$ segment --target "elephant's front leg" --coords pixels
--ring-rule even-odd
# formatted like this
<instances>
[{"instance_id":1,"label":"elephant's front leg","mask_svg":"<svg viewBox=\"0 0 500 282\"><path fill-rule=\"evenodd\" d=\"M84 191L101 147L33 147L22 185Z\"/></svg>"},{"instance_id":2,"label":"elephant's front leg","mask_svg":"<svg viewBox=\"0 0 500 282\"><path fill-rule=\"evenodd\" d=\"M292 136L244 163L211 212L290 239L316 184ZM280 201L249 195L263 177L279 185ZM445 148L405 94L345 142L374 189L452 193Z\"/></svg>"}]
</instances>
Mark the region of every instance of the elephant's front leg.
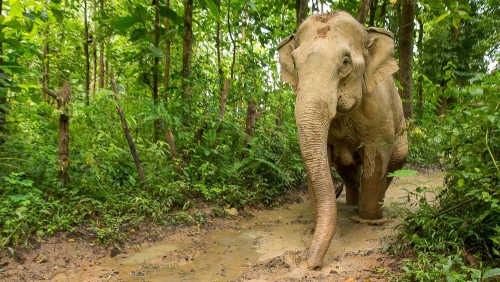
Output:
<instances>
[{"instance_id":1,"label":"elephant's front leg","mask_svg":"<svg viewBox=\"0 0 500 282\"><path fill-rule=\"evenodd\" d=\"M384 157L385 155L378 150L375 152L368 152L364 158L364 166L361 179L360 199L358 205L359 215L362 219L369 220L377 220L383 218L383 212L382 208L386 190L387 190L387 180L388 158Z\"/></svg>"}]
</instances>

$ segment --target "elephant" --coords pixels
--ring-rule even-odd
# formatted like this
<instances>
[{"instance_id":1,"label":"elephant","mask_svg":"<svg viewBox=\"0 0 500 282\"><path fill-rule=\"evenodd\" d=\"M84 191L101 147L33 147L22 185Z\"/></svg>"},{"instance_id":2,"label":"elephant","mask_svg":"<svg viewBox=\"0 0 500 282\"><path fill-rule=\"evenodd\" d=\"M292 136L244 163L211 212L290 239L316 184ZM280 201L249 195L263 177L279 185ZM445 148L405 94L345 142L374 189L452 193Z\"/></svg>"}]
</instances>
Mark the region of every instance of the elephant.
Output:
<instances>
[{"instance_id":1,"label":"elephant","mask_svg":"<svg viewBox=\"0 0 500 282\"><path fill-rule=\"evenodd\" d=\"M391 31L373 27L366 28L347 12L335 11L328 14L317 14L310 16L299 26L298 31L282 40L278 46L278 51L282 80L291 85L296 94L295 117L300 149L307 176L309 194L315 221L315 230L307 258L308 269L313 270L321 269L323 261L334 234L337 221L337 206L331 168L335 168L344 183L346 194L346 205L357 206L358 215L353 217L361 222L385 220L382 206L386 191L392 179L388 174L402 168L408 153L407 130L401 102L393 75L399 68L394 56L394 39Z\"/></svg>"}]
</instances>

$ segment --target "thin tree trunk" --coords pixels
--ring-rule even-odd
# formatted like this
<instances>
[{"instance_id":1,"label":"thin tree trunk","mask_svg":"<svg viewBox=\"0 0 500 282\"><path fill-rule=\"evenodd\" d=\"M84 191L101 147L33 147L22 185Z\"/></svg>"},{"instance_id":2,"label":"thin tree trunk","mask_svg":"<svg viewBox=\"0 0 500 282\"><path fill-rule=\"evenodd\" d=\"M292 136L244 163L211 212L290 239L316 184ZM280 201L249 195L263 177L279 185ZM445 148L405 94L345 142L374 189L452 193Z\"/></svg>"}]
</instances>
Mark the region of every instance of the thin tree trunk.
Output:
<instances>
[{"instance_id":1,"label":"thin tree trunk","mask_svg":"<svg viewBox=\"0 0 500 282\"><path fill-rule=\"evenodd\" d=\"M297 29L303 21L307 18L308 6L308 1L306 0L296 0L296 11Z\"/></svg>"},{"instance_id":2,"label":"thin tree trunk","mask_svg":"<svg viewBox=\"0 0 500 282\"><path fill-rule=\"evenodd\" d=\"M361 0L359 5L356 19L357 19L358 23L359 21L364 27L368 13L370 6L370 0Z\"/></svg>"},{"instance_id":3,"label":"thin tree trunk","mask_svg":"<svg viewBox=\"0 0 500 282\"><path fill-rule=\"evenodd\" d=\"M216 32L216 43L217 57L217 61L219 80L219 87L221 91L223 90L224 86L224 75L222 67L221 56L221 48L220 44L221 32L221 26L220 21L217 21ZM218 12L220 15L221 9L221 0L217 0L217 6Z\"/></svg>"},{"instance_id":4,"label":"thin tree trunk","mask_svg":"<svg viewBox=\"0 0 500 282\"><path fill-rule=\"evenodd\" d=\"M171 129L168 129L165 123L165 120L161 120L160 126L163 130L166 141L169 146L169 150L172 164L177 173L181 176L182 172L181 165L179 161L179 156L176 149L175 138L173 134ZM171 42L169 37L165 41L165 62L164 79L163 84L164 90L163 101L166 107L168 99L168 93L167 89L169 86L169 82L171 63L170 53L171 51ZM165 16L165 32L168 32L169 26L169 19ZM171 1L167 0L165 2L166 7L169 8L170 2Z\"/></svg>"},{"instance_id":5,"label":"thin tree trunk","mask_svg":"<svg viewBox=\"0 0 500 282\"><path fill-rule=\"evenodd\" d=\"M158 92L159 66L159 57L155 55L154 59L153 72L153 84L152 93L153 103L156 109L159 102L158 96ZM159 46L159 39L160 35L159 31L160 27L159 21L160 19L159 10L159 6L160 0L155 0L155 19L154 23L155 27L155 34L154 45L158 50ZM157 143L159 141L160 121L158 118L153 121L153 143Z\"/></svg>"},{"instance_id":6,"label":"thin tree trunk","mask_svg":"<svg viewBox=\"0 0 500 282\"><path fill-rule=\"evenodd\" d=\"M67 110L65 110L71 101L70 84L66 81L61 92L60 99L58 99L58 108L62 110L59 121L60 127L59 141L58 148L58 162L60 169L59 174L59 178L63 187L65 187L69 180L69 166L70 162L69 153L69 144L70 140L69 123L70 116L67 114Z\"/></svg>"},{"instance_id":7,"label":"thin tree trunk","mask_svg":"<svg viewBox=\"0 0 500 282\"><path fill-rule=\"evenodd\" d=\"M5 125L6 125L7 103L7 90L3 84L4 83L0 83L0 144L3 144L4 141L3 134L7 134L7 131ZM3 43L0 38L0 74L4 74L3 68L2 67L4 63L3 58ZM2 14L3 10L3 0L0 0L0 14Z\"/></svg>"},{"instance_id":8,"label":"thin tree trunk","mask_svg":"<svg viewBox=\"0 0 500 282\"><path fill-rule=\"evenodd\" d=\"M256 118L257 116L256 105L255 101L251 100L248 104L247 112L246 125L245 130L246 134L243 146L245 150L246 149L250 149L250 145L254 132ZM242 156L245 159L248 155L244 150Z\"/></svg>"},{"instance_id":9,"label":"thin tree trunk","mask_svg":"<svg viewBox=\"0 0 500 282\"><path fill-rule=\"evenodd\" d=\"M224 84L221 94L219 106L218 114L218 118L221 122L224 118L224 116L226 105L228 94L230 84L230 80L226 78Z\"/></svg>"},{"instance_id":10,"label":"thin tree trunk","mask_svg":"<svg viewBox=\"0 0 500 282\"><path fill-rule=\"evenodd\" d=\"M50 60L49 56L50 52L50 47L48 42L47 42L44 47L43 53L44 61L44 67L43 78L42 87L49 88L50 78ZM44 92L44 98L45 102L50 103L50 100L48 94Z\"/></svg>"},{"instance_id":11,"label":"thin tree trunk","mask_svg":"<svg viewBox=\"0 0 500 282\"><path fill-rule=\"evenodd\" d=\"M386 12L387 4L388 0L383 0L382 6L380 12L379 17L382 21L386 14Z\"/></svg>"},{"instance_id":12,"label":"thin tree trunk","mask_svg":"<svg viewBox=\"0 0 500 282\"><path fill-rule=\"evenodd\" d=\"M99 45L99 78L98 87L102 89L103 87L104 89L105 77L105 70L104 51L104 46L103 42L100 42Z\"/></svg>"},{"instance_id":13,"label":"thin tree trunk","mask_svg":"<svg viewBox=\"0 0 500 282\"><path fill-rule=\"evenodd\" d=\"M369 21L369 26L374 26L374 24L376 13L378 2L378 0L372 0L368 2L370 2Z\"/></svg>"},{"instance_id":14,"label":"thin tree trunk","mask_svg":"<svg viewBox=\"0 0 500 282\"><path fill-rule=\"evenodd\" d=\"M399 34L399 64L400 68L399 73L399 80L403 88L403 89L399 91L402 99L404 115L406 119L413 119L413 80L412 76L413 62L413 35L414 25L413 23L415 15L415 4L414 0L403 0L401 3L402 8L401 12Z\"/></svg>"},{"instance_id":15,"label":"thin tree trunk","mask_svg":"<svg viewBox=\"0 0 500 282\"><path fill-rule=\"evenodd\" d=\"M84 45L85 67L85 101L86 105L90 104L89 92L90 80L90 65L89 44L89 33L87 9L87 0L84 0Z\"/></svg>"},{"instance_id":16,"label":"thin tree trunk","mask_svg":"<svg viewBox=\"0 0 500 282\"><path fill-rule=\"evenodd\" d=\"M93 35L94 35L92 39L92 58L93 62L92 67L93 67L92 76L91 99L94 101L97 84L97 39L96 35L97 33L97 22L95 19L93 22ZM93 14L94 20L97 16L97 5L96 0L92 0L93 12Z\"/></svg>"},{"instance_id":17,"label":"thin tree trunk","mask_svg":"<svg viewBox=\"0 0 500 282\"><path fill-rule=\"evenodd\" d=\"M70 86L69 82L65 82L61 91L61 95L57 95L46 87L42 88L44 92L56 100L58 108L61 112L59 120L59 131L58 154L58 159L59 171L58 178L64 188L69 181L69 166L70 164L69 151L70 153L69 146L70 139L69 124L70 117L68 113L68 107L71 101Z\"/></svg>"},{"instance_id":18,"label":"thin tree trunk","mask_svg":"<svg viewBox=\"0 0 500 282\"><path fill-rule=\"evenodd\" d=\"M242 110L245 106L246 101L245 98L246 98L247 86L245 76L245 66L247 62L246 50L245 46L246 42L246 30L248 23L248 6L245 2L243 9L243 15L241 33L241 47L243 47L241 50L240 55L241 72L240 75L242 84L243 94L241 97L241 108Z\"/></svg>"},{"instance_id":19,"label":"thin tree trunk","mask_svg":"<svg viewBox=\"0 0 500 282\"><path fill-rule=\"evenodd\" d=\"M417 111L418 113L418 117L421 119L423 116L423 74L421 70L418 78L417 93L418 107ZM424 26L422 21L419 17L417 20L419 24L419 30L418 32L417 47L420 59L421 58L424 51L422 42L423 38L423 30Z\"/></svg>"},{"instance_id":20,"label":"thin tree trunk","mask_svg":"<svg viewBox=\"0 0 500 282\"><path fill-rule=\"evenodd\" d=\"M109 60L106 60L105 58L104 63L104 83L103 87L106 88L109 82L110 85L111 80L110 75L109 64ZM107 43L109 43L109 38L108 41Z\"/></svg>"},{"instance_id":21,"label":"thin tree trunk","mask_svg":"<svg viewBox=\"0 0 500 282\"><path fill-rule=\"evenodd\" d=\"M173 134L171 130L166 128L165 121L163 121L162 125L164 129L164 133L166 141L169 146L169 149L172 162L173 165L179 176L182 172L178 159L179 159L178 153L176 148L175 139ZM170 56L171 52L171 41L169 37L165 41L165 66L163 86L164 86L164 94L163 99L166 106L168 100L167 89L169 86L169 81L171 64L171 60ZM170 25L169 18L165 16L165 32L168 32ZM165 1L166 8L169 8L170 4L170 0Z\"/></svg>"},{"instance_id":22,"label":"thin tree trunk","mask_svg":"<svg viewBox=\"0 0 500 282\"><path fill-rule=\"evenodd\" d=\"M192 44L192 18L193 4L193 0L185 0L184 15L184 20L183 43L183 48L182 71L182 82L183 98L186 105L187 112L186 113L186 119L190 115L191 103L191 84L189 80L191 73L191 66Z\"/></svg>"},{"instance_id":23,"label":"thin tree trunk","mask_svg":"<svg viewBox=\"0 0 500 282\"><path fill-rule=\"evenodd\" d=\"M236 41L233 36L231 31L230 14L231 2L232 1L228 0L227 17L228 33L233 46L232 59L232 61L230 69L230 79L233 80L234 78L234 69L236 58L236 50L237 46Z\"/></svg>"},{"instance_id":24,"label":"thin tree trunk","mask_svg":"<svg viewBox=\"0 0 500 282\"><path fill-rule=\"evenodd\" d=\"M169 81L171 62L171 42L170 38L166 38L165 43L165 63L164 82L163 80L165 90L164 93L164 97L165 103L167 100L167 92L166 90L169 85ZM170 25L169 18L165 16L164 22L165 28L165 32L169 32ZM166 8L170 8L170 0L165 0L165 4Z\"/></svg>"},{"instance_id":25,"label":"thin tree trunk","mask_svg":"<svg viewBox=\"0 0 500 282\"><path fill-rule=\"evenodd\" d=\"M123 110L120 106L119 98L119 94L113 72L111 72L110 75L111 85L114 95L116 102L117 111L120 117L121 121L122 128L124 132L126 138L132 155L138 172L139 178L147 190L147 181L138 155L129 129L125 118Z\"/></svg>"},{"instance_id":26,"label":"thin tree trunk","mask_svg":"<svg viewBox=\"0 0 500 282\"><path fill-rule=\"evenodd\" d=\"M218 119L219 124L216 130L216 136L215 141L212 148L216 148L219 144L219 140L218 136L222 130L222 123L224 119L224 116L227 100L229 89L230 84L230 80L226 78L224 84L221 94L220 100L219 104Z\"/></svg>"}]
</instances>

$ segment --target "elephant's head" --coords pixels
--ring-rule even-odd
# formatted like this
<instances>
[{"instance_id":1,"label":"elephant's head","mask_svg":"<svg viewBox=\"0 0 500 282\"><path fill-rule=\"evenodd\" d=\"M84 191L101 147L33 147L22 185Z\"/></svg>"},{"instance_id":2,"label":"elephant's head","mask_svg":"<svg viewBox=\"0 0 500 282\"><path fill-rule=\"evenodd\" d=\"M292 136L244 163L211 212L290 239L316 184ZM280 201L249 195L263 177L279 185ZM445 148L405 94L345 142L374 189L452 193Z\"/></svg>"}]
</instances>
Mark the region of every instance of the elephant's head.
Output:
<instances>
[{"instance_id":1,"label":"elephant's head","mask_svg":"<svg viewBox=\"0 0 500 282\"><path fill-rule=\"evenodd\" d=\"M295 109L295 116L298 130L300 147L306 170L315 199L317 216L315 233L311 246L308 261L309 269L319 269L332 239L336 222L336 200L327 157L327 147L328 131L331 121L336 117L344 116L350 113L363 103L363 95L369 95L381 80L386 78L398 70L397 62L393 59L394 45L392 33L386 30L377 28L365 28L346 12L334 12L330 14L309 16L301 25L296 35L290 35L279 44L278 49L283 81L290 84L297 94Z\"/></svg>"}]
</instances>

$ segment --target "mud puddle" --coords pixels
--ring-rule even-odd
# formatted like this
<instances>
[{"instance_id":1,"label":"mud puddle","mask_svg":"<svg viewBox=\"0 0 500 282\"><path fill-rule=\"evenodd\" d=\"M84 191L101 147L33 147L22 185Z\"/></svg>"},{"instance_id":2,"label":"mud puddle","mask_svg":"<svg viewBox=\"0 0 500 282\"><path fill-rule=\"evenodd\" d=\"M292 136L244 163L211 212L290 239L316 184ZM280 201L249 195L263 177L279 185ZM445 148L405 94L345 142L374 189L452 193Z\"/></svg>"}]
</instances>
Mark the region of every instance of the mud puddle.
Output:
<instances>
[{"instance_id":1,"label":"mud puddle","mask_svg":"<svg viewBox=\"0 0 500 282\"><path fill-rule=\"evenodd\" d=\"M312 274L306 270L305 259L306 255L305 250L311 242L313 231L313 220L309 201L273 210L258 211L252 219L240 222L239 226L230 229L211 231L204 235L204 239L186 244L183 238L143 249L126 257L114 259L103 264L104 268L116 270L120 281L233 281L241 280L275 281L292 278L324 278L333 275L351 277L350 271L373 267L385 261L379 253L384 243L384 238L390 235L397 220L385 226L372 226L353 222L348 218L356 214L354 208L345 205L345 194L338 199L338 230L325 258L323 270ZM442 186L443 173L427 173L394 180L388 191L386 201L406 202L408 198L407 190L411 191L420 186L435 188ZM371 259L360 260L357 256L365 256L375 254ZM387 205L386 212L391 214L391 205Z\"/></svg>"}]
</instances>

